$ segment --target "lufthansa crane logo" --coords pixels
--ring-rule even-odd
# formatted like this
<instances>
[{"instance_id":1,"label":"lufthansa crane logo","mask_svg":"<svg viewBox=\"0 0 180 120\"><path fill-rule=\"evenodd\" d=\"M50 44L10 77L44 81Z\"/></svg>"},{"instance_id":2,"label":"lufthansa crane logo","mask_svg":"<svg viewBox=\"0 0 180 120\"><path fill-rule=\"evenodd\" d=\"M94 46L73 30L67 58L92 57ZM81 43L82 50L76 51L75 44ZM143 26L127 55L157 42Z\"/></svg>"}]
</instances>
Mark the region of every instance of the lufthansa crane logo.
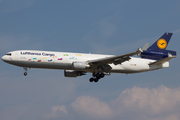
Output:
<instances>
[{"instance_id":1,"label":"lufthansa crane logo","mask_svg":"<svg viewBox=\"0 0 180 120\"><path fill-rule=\"evenodd\" d=\"M161 49L165 49L167 45L167 43L165 39L159 39L157 42L157 46Z\"/></svg>"}]
</instances>

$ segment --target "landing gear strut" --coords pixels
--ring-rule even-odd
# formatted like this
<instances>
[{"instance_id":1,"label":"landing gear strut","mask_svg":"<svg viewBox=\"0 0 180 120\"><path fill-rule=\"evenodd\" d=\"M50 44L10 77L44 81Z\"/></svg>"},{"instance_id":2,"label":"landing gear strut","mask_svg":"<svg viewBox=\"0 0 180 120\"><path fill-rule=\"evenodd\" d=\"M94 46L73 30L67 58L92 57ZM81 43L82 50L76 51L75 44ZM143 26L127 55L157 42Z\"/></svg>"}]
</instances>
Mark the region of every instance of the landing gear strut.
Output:
<instances>
[{"instance_id":1,"label":"landing gear strut","mask_svg":"<svg viewBox=\"0 0 180 120\"><path fill-rule=\"evenodd\" d=\"M24 71L24 76L27 76L27 68L25 67L23 68L25 72Z\"/></svg>"},{"instance_id":2,"label":"landing gear strut","mask_svg":"<svg viewBox=\"0 0 180 120\"><path fill-rule=\"evenodd\" d=\"M89 81L91 82L95 81L93 82L98 82L100 78L102 78L106 75L103 73L97 73L92 75L95 77L90 78Z\"/></svg>"}]
</instances>

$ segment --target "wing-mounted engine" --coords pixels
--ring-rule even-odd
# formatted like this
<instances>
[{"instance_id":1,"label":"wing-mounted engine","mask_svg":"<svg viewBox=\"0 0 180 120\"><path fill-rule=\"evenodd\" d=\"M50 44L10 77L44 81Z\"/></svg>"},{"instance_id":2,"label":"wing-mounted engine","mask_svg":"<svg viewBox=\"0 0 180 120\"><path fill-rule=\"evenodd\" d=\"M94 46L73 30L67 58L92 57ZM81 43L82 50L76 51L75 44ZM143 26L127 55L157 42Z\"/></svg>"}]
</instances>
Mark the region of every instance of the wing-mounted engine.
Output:
<instances>
[{"instance_id":1,"label":"wing-mounted engine","mask_svg":"<svg viewBox=\"0 0 180 120\"><path fill-rule=\"evenodd\" d=\"M79 76L86 75L85 72L78 71L72 70L64 70L64 76L67 77L75 77Z\"/></svg>"},{"instance_id":2,"label":"wing-mounted engine","mask_svg":"<svg viewBox=\"0 0 180 120\"><path fill-rule=\"evenodd\" d=\"M65 70L64 72L64 76L67 77L75 77L85 75L85 72L81 72L84 70L88 68L89 68L89 64L88 66L85 62L81 62L77 61L72 63L72 69L74 70Z\"/></svg>"},{"instance_id":3,"label":"wing-mounted engine","mask_svg":"<svg viewBox=\"0 0 180 120\"><path fill-rule=\"evenodd\" d=\"M77 62L73 62L72 65L72 69L75 70L84 70L90 67L90 66L85 63L86 62L81 62L75 61Z\"/></svg>"}]
</instances>

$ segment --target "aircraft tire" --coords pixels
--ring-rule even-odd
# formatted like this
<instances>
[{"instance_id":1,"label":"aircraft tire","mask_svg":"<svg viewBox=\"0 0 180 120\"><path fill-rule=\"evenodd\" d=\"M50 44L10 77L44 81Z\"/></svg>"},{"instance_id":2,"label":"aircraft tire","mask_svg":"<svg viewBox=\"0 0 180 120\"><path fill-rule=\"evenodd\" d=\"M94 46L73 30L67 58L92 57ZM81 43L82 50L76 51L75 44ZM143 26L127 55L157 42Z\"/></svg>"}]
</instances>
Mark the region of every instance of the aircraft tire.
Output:
<instances>
[{"instance_id":1,"label":"aircraft tire","mask_svg":"<svg viewBox=\"0 0 180 120\"><path fill-rule=\"evenodd\" d=\"M98 82L99 80L100 79L96 78L95 77L94 82Z\"/></svg>"},{"instance_id":2,"label":"aircraft tire","mask_svg":"<svg viewBox=\"0 0 180 120\"><path fill-rule=\"evenodd\" d=\"M27 76L27 72L26 73L25 71L24 76Z\"/></svg>"},{"instance_id":3,"label":"aircraft tire","mask_svg":"<svg viewBox=\"0 0 180 120\"><path fill-rule=\"evenodd\" d=\"M90 78L89 81L92 82L94 81L94 78Z\"/></svg>"},{"instance_id":4,"label":"aircraft tire","mask_svg":"<svg viewBox=\"0 0 180 120\"><path fill-rule=\"evenodd\" d=\"M100 75L102 79L105 75L103 74L102 74Z\"/></svg>"}]
</instances>

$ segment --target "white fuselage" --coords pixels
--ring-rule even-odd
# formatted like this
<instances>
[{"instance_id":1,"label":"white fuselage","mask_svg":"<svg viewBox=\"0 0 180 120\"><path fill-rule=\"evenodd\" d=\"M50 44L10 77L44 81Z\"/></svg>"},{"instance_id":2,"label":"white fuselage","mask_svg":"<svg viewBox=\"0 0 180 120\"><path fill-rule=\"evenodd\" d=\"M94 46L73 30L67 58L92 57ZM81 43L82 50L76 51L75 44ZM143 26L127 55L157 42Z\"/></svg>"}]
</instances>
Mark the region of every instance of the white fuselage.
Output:
<instances>
[{"instance_id":1,"label":"white fuselage","mask_svg":"<svg viewBox=\"0 0 180 120\"><path fill-rule=\"evenodd\" d=\"M2 58L2 60L10 64L11 64L22 67L35 68L57 69L69 70L73 70L72 63L76 61L81 62L86 62L90 60L100 59L101 58L111 57L114 55L110 55L90 54L77 53L61 52L45 51L25 50L19 50L17 51L8 52L12 54L10 55L4 55ZM154 60L145 59L132 57L131 58L130 60L117 65L111 64L109 64L112 68L110 72L115 73L135 73L148 71L162 68L167 67L169 67L169 62L165 62L164 64L158 65L154 65L150 66L149 63L156 61ZM86 69L81 71L88 72L92 72L95 70L91 69Z\"/></svg>"}]
</instances>

